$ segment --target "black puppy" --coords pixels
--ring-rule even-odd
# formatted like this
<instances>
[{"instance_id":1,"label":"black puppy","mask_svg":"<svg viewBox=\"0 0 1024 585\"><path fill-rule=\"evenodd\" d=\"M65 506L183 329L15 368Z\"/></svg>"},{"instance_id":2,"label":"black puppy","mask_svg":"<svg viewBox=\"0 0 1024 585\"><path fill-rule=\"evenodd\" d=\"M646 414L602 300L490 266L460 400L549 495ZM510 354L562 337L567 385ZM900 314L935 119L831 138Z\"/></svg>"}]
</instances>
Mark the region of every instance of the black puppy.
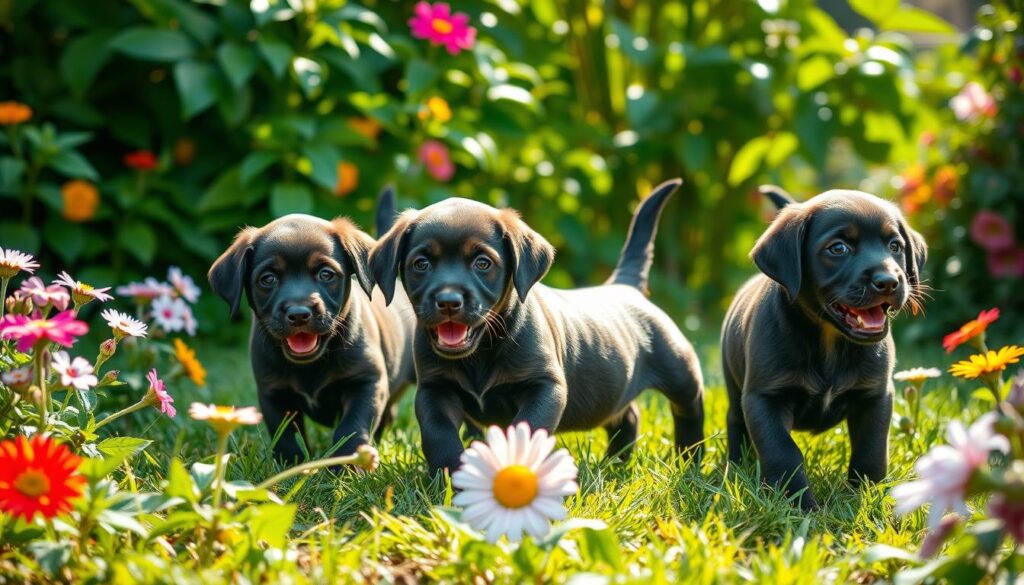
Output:
<instances>
[{"instance_id":1,"label":"black puppy","mask_svg":"<svg viewBox=\"0 0 1024 585\"><path fill-rule=\"evenodd\" d=\"M766 482L787 485L788 494L803 491L801 505L809 509L817 505L808 487L802 454L789 434L793 430L826 431L846 419L851 440L850 480L881 480L886 473L893 386L891 377L895 356L888 315L910 305L916 310L921 294L920 271L927 253L924 239L908 226L897 207L865 192L838 190L825 192L803 203L794 203L783 190L772 188L764 192L783 208L750 254L763 274L753 277L736 295L722 329L723 366L730 402L727 418L730 461L738 462L750 439L759 457Z\"/></svg>"},{"instance_id":2,"label":"black puppy","mask_svg":"<svg viewBox=\"0 0 1024 585\"><path fill-rule=\"evenodd\" d=\"M457 469L464 447L458 432L463 424L504 425L525 421L534 429L569 431L603 427L610 436L609 454L627 457L636 438L639 410L634 400L647 387L662 391L672 404L677 449L686 455L697 454L703 435L702 377L695 351L669 317L645 297L657 223L662 208L680 181L665 182L638 207L616 271L605 286L563 291L537 284L553 262L554 248L510 210L502 210L457 197L402 215L391 230L380 239L370 255L371 272L388 300L394 295L399 273L419 321L413 346L418 377L416 412L421 429L423 450L432 473Z\"/></svg>"},{"instance_id":3,"label":"black puppy","mask_svg":"<svg viewBox=\"0 0 1024 585\"><path fill-rule=\"evenodd\" d=\"M250 354L261 410L272 438L290 415L296 415L273 449L281 461L291 462L302 457L299 435L305 439L303 413L321 425L336 426L334 442L347 439L336 455L350 454L381 430L391 416L391 408L403 388L414 381L411 341L414 317L404 296L389 308L379 294L371 298L372 288L366 258L375 241L346 219L326 220L296 213L276 220L261 228L243 228L229 249L213 264L208 276L212 289L229 303L233 317L237 315L243 290L253 313ZM382 197L378 230L386 230L393 221L393 195L388 190ZM351 277L355 277L361 289L353 290Z\"/></svg>"}]
</instances>

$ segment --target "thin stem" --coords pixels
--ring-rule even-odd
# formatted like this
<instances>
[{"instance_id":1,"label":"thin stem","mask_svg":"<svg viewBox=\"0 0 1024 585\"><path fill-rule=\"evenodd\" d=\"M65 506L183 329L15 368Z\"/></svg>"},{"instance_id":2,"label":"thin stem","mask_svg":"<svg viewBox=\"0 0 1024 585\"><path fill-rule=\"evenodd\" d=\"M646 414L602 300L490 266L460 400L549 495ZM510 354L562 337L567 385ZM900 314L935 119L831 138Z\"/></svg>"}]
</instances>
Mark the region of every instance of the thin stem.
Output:
<instances>
[{"instance_id":1,"label":"thin stem","mask_svg":"<svg viewBox=\"0 0 1024 585\"><path fill-rule=\"evenodd\" d=\"M47 360L49 352L45 345L41 345L36 348L33 358L36 378L36 384L40 393L39 407L40 425L39 433L45 433L48 425L48 419L49 397L47 388L48 366Z\"/></svg>"},{"instance_id":2,"label":"thin stem","mask_svg":"<svg viewBox=\"0 0 1024 585\"><path fill-rule=\"evenodd\" d=\"M2 318L4 314L7 295L7 291L10 280L10 278L0 278L0 318Z\"/></svg>"},{"instance_id":3,"label":"thin stem","mask_svg":"<svg viewBox=\"0 0 1024 585\"><path fill-rule=\"evenodd\" d=\"M137 411L149 405L144 399L115 413L108 416L98 423L96 425L93 430L97 430L101 427L121 417Z\"/></svg>"},{"instance_id":4,"label":"thin stem","mask_svg":"<svg viewBox=\"0 0 1024 585\"><path fill-rule=\"evenodd\" d=\"M212 501L214 507L219 508L223 490L223 478L224 468L223 461L228 439L228 433L222 433L218 435L217 452L217 458L215 464L215 483Z\"/></svg>"},{"instance_id":5,"label":"thin stem","mask_svg":"<svg viewBox=\"0 0 1024 585\"><path fill-rule=\"evenodd\" d=\"M309 462L292 467L277 474L257 485L257 489L267 489L288 478L308 472L326 467L341 465L354 465L361 459L357 453L352 455L341 456Z\"/></svg>"}]
</instances>

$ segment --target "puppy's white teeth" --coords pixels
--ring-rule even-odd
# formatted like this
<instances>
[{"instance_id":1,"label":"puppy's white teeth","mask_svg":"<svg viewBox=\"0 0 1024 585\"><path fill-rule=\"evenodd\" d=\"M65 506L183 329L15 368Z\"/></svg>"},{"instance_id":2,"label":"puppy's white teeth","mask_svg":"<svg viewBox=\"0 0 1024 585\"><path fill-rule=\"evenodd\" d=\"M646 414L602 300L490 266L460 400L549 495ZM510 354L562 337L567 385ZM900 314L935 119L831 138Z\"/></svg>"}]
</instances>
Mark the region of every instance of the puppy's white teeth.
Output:
<instances>
[{"instance_id":1,"label":"puppy's white teeth","mask_svg":"<svg viewBox=\"0 0 1024 585\"><path fill-rule=\"evenodd\" d=\"M857 315L857 321L858 325L862 327L865 326L865 323L863 319L860 315Z\"/></svg>"}]
</instances>

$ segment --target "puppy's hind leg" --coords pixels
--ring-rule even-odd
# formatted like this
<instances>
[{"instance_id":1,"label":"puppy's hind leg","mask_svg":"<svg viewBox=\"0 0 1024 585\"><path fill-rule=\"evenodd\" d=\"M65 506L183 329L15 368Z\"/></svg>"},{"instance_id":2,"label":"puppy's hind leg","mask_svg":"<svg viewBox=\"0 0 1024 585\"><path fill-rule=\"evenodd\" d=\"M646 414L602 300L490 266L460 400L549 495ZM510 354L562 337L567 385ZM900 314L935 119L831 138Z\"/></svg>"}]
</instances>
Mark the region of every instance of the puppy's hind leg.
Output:
<instances>
[{"instance_id":1,"label":"puppy's hind leg","mask_svg":"<svg viewBox=\"0 0 1024 585\"><path fill-rule=\"evenodd\" d=\"M741 390L730 377L726 375L726 383L729 399L729 405L727 413L727 426L728 460L733 463L741 463L744 451L749 451L751 444L742 407L742 394Z\"/></svg>"},{"instance_id":2,"label":"puppy's hind leg","mask_svg":"<svg viewBox=\"0 0 1024 585\"><path fill-rule=\"evenodd\" d=\"M630 458L638 436L640 412L638 404L634 400L615 418L603 426L608 436L609 443L605 458L610 460L615 459L624 462Z\"/></svg>"},{"instance_id":3,"label":"puppy's hind leg","mask_svg":"<svg viewBox=\"0 0 1024 585\"><path fill-rule=\"evenodd\" d=\"M689 371L678 375L677 379L671 381L662 388L659 388L669 401L674 421L675 444L678 451L685 461L691 458L699 465L703 452L703 427L704 423L703 386L699 372L694 377Z\"/></svg>"}]
</instances>

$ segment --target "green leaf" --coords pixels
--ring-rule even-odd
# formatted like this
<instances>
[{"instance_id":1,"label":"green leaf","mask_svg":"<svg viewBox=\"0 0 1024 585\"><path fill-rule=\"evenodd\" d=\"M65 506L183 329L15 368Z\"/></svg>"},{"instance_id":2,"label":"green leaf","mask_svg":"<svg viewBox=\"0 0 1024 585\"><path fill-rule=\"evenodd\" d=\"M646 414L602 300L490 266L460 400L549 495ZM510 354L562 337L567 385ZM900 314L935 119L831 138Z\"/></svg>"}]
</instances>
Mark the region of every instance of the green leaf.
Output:
<instances>
[{"instance_id":1,"label":"green leaf","mask_svg":"<svg viewBox=\"0 0 1024 585\"><path fill-rule=\"evenodd\" d=\"M168 496L182 498L189 502L196 502L199 496L199 492L194 483L191 476L180 459L174 458L171 462L165 483L164 493Z\"/></svg>"},{"instance_id":2,"label":"green leaf","mask_svg":"<svg viewBox=\"0 0 1024 585\"><path fill-rule=\"evenodd\" d=\"M529 5L534 16L539 23L546 27L551 27L559 18L557 3L546 0L531 0Z\"/></svg>"},{"instance_id":3,"label":"green leaf","mask_svg":"<svg viewBox=\"0 0 1024 585\"><path fill-rule=\"evenodd\" d=\"M781 165L795 152L798 147L799 143L797 136L789 132L779 132L773 138L772 144L765 158L766 163L771 167L777 167Z\"/></svg>"},{"instance_id":4,"label":"green leaf","mask_svg":"<svg viewBox=\"0 0 1024 585\"><path fill-rule=\"evenodd\" d=\"M407 84L406 93L411 96L413 96L427 89L433 85L440 73L439 69L431 63L421 59L411 59L406 66L405 79Z\"/></svg>"},{"instance_id":5,"label":"green leaf","mask_svg":"<svg viewBox=\"0 0 1024 585\"><path fill-rule=\"evenodd\" d=\"M249 531L255 539L267 542L271 547L278 548L285 546L287 534L293 523L297 507L295 504L278 504L271 503L250 508L252 516L247 525Z\"/></svg>"},{"instance_id":6,"label":"green leaf","mask_svg":"<svg viewBox=\"0 0 1024 585\"><path fill-rule=\"evenodd\" d=\"M310 176L317 184L326 189L331 190L335 189L338 180L337 165L341 157L337 150L328 144L320 143L314 143L303 148L303 152L312 164L312 172Z\"/></svg>"},{"instance_id":7,"label":"green leaf","mask_svg":"<svg viewBox=\"0 0 1024 585\"><path fill-rule=\"evenodd\" d=\"M216 465L197 462L190 467L190 474L197 487L203 492L211 486L215 478ZM224 454L221 461L223 466L227 465L230 458L230 454Z\"/></svg>"},{"instance_id":8,"label":"green leaf","mask_svg":"<svg viewBox=\"0 0 1024 585\"><path fill-rule=\"evenodd\" d=\"M69 561L71 556L71 541L67 540L60 542L42 540L29 543L28 549L36 560L41 568L50 576L55 576L59 574Z\"/></svg>"},{"instance_id":9,"label":"green leaf","mask_svg":"<svg viewBox=\"0 0 1024 585\"><path fill-rule=\"evenodd\" d=\"M308 187L300 184L288 183L276 184L271 191L270 200L270 210L274 217L280 217L292 213L311 213L313 209L313 197Z\"/></svg>"},{"instance_id":10,"label":"green leaf","mask_svg":"<svg viewBox=\"0 0 1024 585\"><path fill-rule=\"evenodd\" d=\"M15 222L4 222L0 224L0 240L5 248L13 248L28 253L37 254L40 248L40 237L37 231L31 226Z\"/></svg>"},{"instance_id":11,"label":"green leaf","mask_svg":"<svg viewBox=\"0 0 1024 585\"><path fill-rule=\"evenodd\" d=\"M218 177L200 199L197 205L197 210L201 213L222 209L232 208L243 203L246 197L245 186L240 178L239 168L235 167L226 171Z\"/></svg>"},{"instance_id":12,"label":"green leaf","mask_svg":"<svg viewBox=\"0 0 1024 585\"><path fill-rule=\"evenodd\" d=\"M82 155L74 150L68 149L59 151L49 162L49 166L58 172L70 178L84 178L94 181L98 181L100 177L95 169L89 161Z\"/></svg>"},{"instance_id":13,"label":"green leaf","mask_svg":"<svg viewBox=\"0 0 1024 585\"><path fill-rule=\"evenodd\" d=\"M875 24L881 23L885 18L894 12L899 8L899 0L849 0L850 6L857 12Z\"/></svg>"},{"instance_id":14,"label":"green leaf","mask_svg":"<svg viewBox=\"0 0 1024 585\"><path fill-rule=\"evenodd\" d=\"M137 59L164 62L174 62L192 57L194 53L194 47L192 42L186 34L180 31L143 27L133 27L121 33L110 42L110 48Z\"/></svg>"},{"instance_id":15,"label":"green leaf","mask_svg":"<svg viewBox=\"0 0 1024 585\"><path fill-rule=\"evenodd\" d=\"M611 528L596 529L588 527L583 529L584 552L591 562L602 562L617 571L622 570L623 566L621 557L619 540Z\"/></svg>"},{"instance_id":16,"label":"green leaf","mask_svg":"<svg viewBox=\"0 0 1024 585\"><path fill-rule=\"evenodd\" d=\"M211 64L192 61L184 61L174 65L174 76L182 108L182 120L188 120L212 105L215 101L221 89L221 80L215 68Z\"/></svg>"},{"instance_id":17,"label":"green leaf","mask_svg":"<svg viewBox=\"0 0 1024 585\"><path fill-rule=\"evenodd\" d=\"M100 524L114 532L118 532L129 531L144 537L148 536L148 530L137 520L129 514L108 509L101 512L98 516L98 520Z\"/></svg>"},{"instance_id":18,"label":"green leaf","mask_svg":"<svg viewBox=\"0 0 1024 585\"><path fill-rule=\"evenodd\" d=\"M59 68L62 76L72 91L76 96L81 97L91 84L94 78L107 62L111 54L109 43L114 33L110 31L98 31L78 37L67 44L60 61Z\"/></svg>"},{"instance_id":19,"label":"green leaf","mask_svg":"<svg viewBox=\"0 0 1024 585\"><path fill-rule=\"evenodd\" d=\"M272 38L268 38L257 41L257 47L264 60L270 68L273 74L277 78L281 78L287 69L292 57L293 52L290 46L283 42Z\"/></svg>"},{"instance_id":20,"label":"green leaf","mask_svg":"<svg viewBox=\"0 0 1024 585\"><path fill-rule=\"evenodd\" d=\"M156 251L157 239L155 234L150 226L144 223L136 221L123 223L120 227L117 234L117 242L120 247L128 252L146 267L152 264Z\"/></svg>"},{"instance_id":21,"label":"green leaf","mask_svg":"<svg viewBox=\"0 0 1024 585\"><path fill-rule=\"evenodd\" d=\"M878 23L880 29L884 31L894 31L920 33L936 33L953 35L957 33L955 27L937 15L922 9L908 6L904 6L884 17L882 21Z\"/></svg>"},{"instance_id":22,"label":"green leaf","mask_svg":"<svg viewBox=\"0 0 1024 585\"><path fill-rule=\"evenodd\" d=\"M220 46L217 52L217 59L225 75L236 90L245 85L255 70L258 61L256 55L250 47L231 42L227 42Z\"/></svg>"},{"instance_id":23,"label":"green leaf","mask_svg":"<svg viewBox=\"0 0 1024 585\"><path fill-rule=\"evenodd\" d=\"M760 167L772 144L772 139L765 136L752 139L740 148L733 160L728 173L727 181L730 186L737 186L750 178Z\"/></svg>"},{"instance_id":24,"label":"green leaf","mask_svg":"<svg viewBox=\"0 0 1024 585\"><path fill-rule=\"evenodd\" d=\"M310 59L303 57L295 57L292 62L292 69L295 75L296 80L303 92L308 97L313 97L320 93L323 83L323 74L320 64Z\"/></svg>"},{"instance_id":25,"label":"green leaf","mask_svg":"<svg viewBox=\"0 0 1024 585\"><path fill-rule=\"evenodd\" d=\"M48 218L43 228L43 236L49 247L53 250L67 263L74 264L81 256L84 250L86 240L84 230L81 225L65 221L55 215Z\"/></svg>"},{"instance_id":26,"label":"green leaf","mask_svg":"<svg viewBox=\"0 0 1024 585\"><path fill-rule=\"evenodd\" d=\"M916 554L899 548L888 545L879 544L871 547L864 554L863 559L865 563L871 564L890 561L901 561L913 564L919 564L920 560Z\"/></svg>"},{"instance_id":27,"label":"green leaf","mask_svg":"<svg viewBox=\"0 0 1024 585\"><path fill-rule=\"evenodd\" d=\"M0 192L13 194L17 193L20 187L20 181L25 169L24 163L15 157L6 156L0 158Z\"/></svg>"},{"instance_id":28,"label":"green leaf","mask_svg":"<svg viewBox=\"0 0 1024 585\"><path fill-rule=\"evenodd\" d=\"M258 176L265 170L278 160L278 154L266 151L256 151L247 155L240 166L240 181L243 186L247 185L252 179Z\"/></svg>"},{"instance_id":29,"label":"green leaf","mask_svg":"<svg viewBox=\"0 0 1024 585\"><path fill-rule=\"evenodd\" d=\"M803 92L807 92L815 89L830 80L836 75L832 61L823 55L816 55L802 62L799 66L797 72L797 86Z\"/></svg>"},{"instance_id":30,"label":"green leaf","mask_svg":"<svg viewBox=\"0 0 1024 585\"><path fill-rule=\"evenodd\" d=\"M112 437L102 441L96 446L100 451L110 458L117 458L122 462L142 452L153 441L144 439L132 437Z\"/></svg>"}]
</instances>

